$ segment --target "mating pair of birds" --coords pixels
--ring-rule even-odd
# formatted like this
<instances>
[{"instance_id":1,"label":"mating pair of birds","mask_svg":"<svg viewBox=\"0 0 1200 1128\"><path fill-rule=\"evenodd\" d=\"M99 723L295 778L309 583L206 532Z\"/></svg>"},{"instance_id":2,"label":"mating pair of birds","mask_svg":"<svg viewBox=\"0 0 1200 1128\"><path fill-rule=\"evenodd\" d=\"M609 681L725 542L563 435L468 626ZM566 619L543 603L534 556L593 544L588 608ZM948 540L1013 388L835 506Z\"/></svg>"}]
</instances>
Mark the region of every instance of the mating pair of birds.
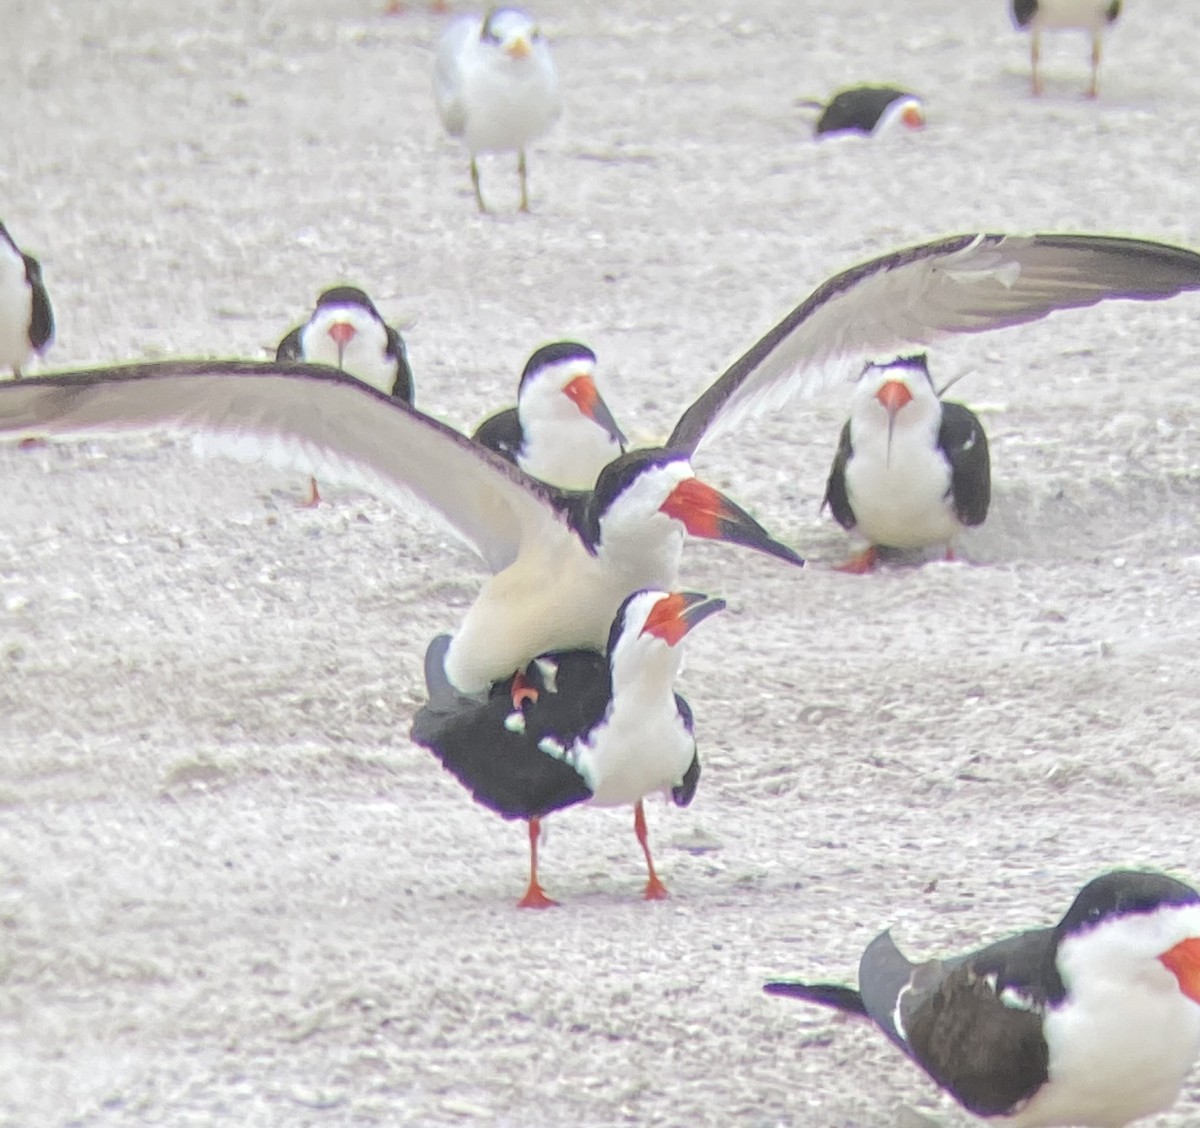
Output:
<instances>
[{"instance_id":1,"label":"mating pair of birds","mask_svg":"<svg viewBox=\"0 0 1200 1128\"><path fill-rule=\"evenodd\" d=\"M842 378L859 380L859 397L877 404L878 426L899 451L907 413L926 375L899 389L887 388L893 368L862 368L862 361L899 346L924 346L944 336L1022 324L1052 312L1114 298L1159 299L1200 288L1200 256L1183 248L1134 239L1081 235L961 235L886 254L830 278L733 363L680 417L663 448L625 452L604 467L593 490L559 490L397 398L331 368L310 364L181 361L64 373L0 385L0 431L17 435L102 434L172 430L236 440L233 447L375 492L408 508L416 501L438 513L472 544L492 573L454 634L437 640L426 664L431 710L445 718L478 716L495 692L508 701L503 720L543 755L575 767L590 802L623 801L629 796L630 754L593 756L585 773L575 747L625 748L625 741L603 741L601 729L619 709L609 644L624 603L635 592L676 593L684 538L693 535L743 544L796 565L801 559L729 499L697 479L690 462L704 441L759 412L817 392ZM953 508L955 460L942 433L955 431L944 406L930 390L913 431L925 443L912 476L922 484L927 505ZM559 683L530 662L581 648L602 654L587 700L605 703L599 721L571 676ZM659 787L669 794L688 786L677 741L673 755L655 761ZM856 502L860 438L851 419L844 474L850 503ZM546 813L532 800L519 814L532 820ZM479 800L506 811L474 783ZM638 747L638 757L656 757L653 744ZM878 471L863 458L862 482ZM548 720L551 704L567 721Z\"/></svg>"}]
</instances>

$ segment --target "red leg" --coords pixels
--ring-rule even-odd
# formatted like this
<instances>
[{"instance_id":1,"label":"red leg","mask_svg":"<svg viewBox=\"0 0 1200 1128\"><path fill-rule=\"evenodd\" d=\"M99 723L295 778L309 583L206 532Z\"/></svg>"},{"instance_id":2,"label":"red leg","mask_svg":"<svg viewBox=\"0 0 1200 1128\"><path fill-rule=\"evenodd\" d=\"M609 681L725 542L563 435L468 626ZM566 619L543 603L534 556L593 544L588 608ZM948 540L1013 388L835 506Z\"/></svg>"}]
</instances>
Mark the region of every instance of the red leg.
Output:
<instances>
[{"instance_id":1,"label":"red leg","mask_svg":"<svg viewBox=\"0 0 1200 1128\"><path fill-rule=\"evenodd\" d=\"M535 818L528 820L530 848L530 879L526 893L517 904L518 908L544 909L558 905L555 901L547 897L539 884L537 870L537 860L538 842L540 835L540 819Z\"/></svg>"},{"instance_id":2,"label":"red leg","mask_svg":"<svg viewBox=\"0 0 1200 1128\"><path fill-rule=\"evenodd\" d=\"M870 546L859 554L851 558L842 564L835 566L835 570L843 573L859 575L866 574L873 570L878 560L878 552L875 546Z\"/></svg>"},{"instance_id":3,"label":"red leg","mask_svg":"<svg viewBox=\"0 0 1200 1128\"><path fill-rule=\"evenodd\" d=\"M948 544L945 551L945 561L950 562L956 561L957 558L955 554L953 546Z\"/></svg>"},{"instance_id":4,"label":"red leg","mask_svg":"<svg viewBox=\"0 0 1200 1128\"><path fill-rule=\"evenodd\" d=\"M525 702L537 702L539 694L538 690L528 682L524 675L524 672L519 670L514 676L511 685L511 701L514 709L521 709Z\"/></svg>"},{"instance_id":5,"label":"red leg","mask_svg":"<svg viewBox=\"0 0 1200 1128\"><path fill-rule=\"evenodd\" d=\"M648 878L643 897L648 900L660 900L669 897L668 891L656 873L648 842L648 835L644 812L644 804L640 799L635 805L635 833L644 853L648 871Z\"/></svg>"},{"instance_id":6,"label":"red leg","mask_svg":"<svg viewBox=\"0 0 1200 1128\"><path fill-rule=\"evenodd\" d=\"M305 501L298 503L300 508L317 508L320 504L321 500L316 479L310 476L310 489L309 496Z\"/></svg>"}]
</instances>

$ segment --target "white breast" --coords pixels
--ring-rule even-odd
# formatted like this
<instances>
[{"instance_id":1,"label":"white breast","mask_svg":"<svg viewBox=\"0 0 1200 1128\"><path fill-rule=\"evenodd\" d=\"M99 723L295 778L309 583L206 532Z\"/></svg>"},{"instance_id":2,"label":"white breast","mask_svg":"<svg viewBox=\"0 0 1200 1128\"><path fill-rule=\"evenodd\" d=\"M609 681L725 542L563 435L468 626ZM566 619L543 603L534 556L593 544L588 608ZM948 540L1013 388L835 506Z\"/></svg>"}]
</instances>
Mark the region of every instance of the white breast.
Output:
<instances>
[{"instance_id":1,"label":"white breast","mask_svg":"<svg viewBox=\"0 0 1200 1128\"><path fill-rule=\"evenodd\" d=\"M1038 10L1032 25L1050 29L1094 29L1103 27L1107 22L1107 13L1111 5L1111 0L1039 0Z\"/></svg>"},{"instance_id":2,"label":"white breast","mask_svg":"<svg viewBox=\"0 0 1200 1128\"><path fill-rule=\"evenodd\" d=\"M24 367L32 351L29 338L29 327L32 310L32 291L26 279L23 258L5 241L0 239L0 368Z\"/></svg>"},{"instance_id":3,"label":"white breast","mask_svg":"<svg viewBox=\"0 0 1200 1128\"><path fill-rule=\"evenodd\" d=\"M914 548L950 543L960 527L949 495L951 467L927 431L896 427L889 454L885 435L855 436L852 423L853 456L846 465L846 489L860 532L874 544L900 548Z\"/></svg>"},{"instance_id":4,"label":"white breast","mask_svg":"<svg viewBox=\"0 0 1200 1128\"><path fill-rule=\"evenodd\" d=\"M484 47L475 41L467 46L460 73L462 103L465 108L464 142L472 153L520 150L548 131L558 116L560 108L556 72L545 43L535 44L530 55L519 61L493 55L485 64L480 55Z\"/></svg>"}]
</instances>

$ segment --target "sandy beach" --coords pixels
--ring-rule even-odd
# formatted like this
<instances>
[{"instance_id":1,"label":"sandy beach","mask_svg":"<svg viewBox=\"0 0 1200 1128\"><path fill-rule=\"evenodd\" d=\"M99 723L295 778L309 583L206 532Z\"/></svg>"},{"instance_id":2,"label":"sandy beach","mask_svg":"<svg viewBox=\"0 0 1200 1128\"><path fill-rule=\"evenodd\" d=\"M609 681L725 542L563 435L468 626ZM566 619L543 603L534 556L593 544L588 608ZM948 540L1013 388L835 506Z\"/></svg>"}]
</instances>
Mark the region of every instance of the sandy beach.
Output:
<instances>
[{"instance_id":1,"label":"sandy beach","mask_svg":"<svg viewBox=\"0 0 1200 1128\"><path fill-rule=\"evenodd\" d=\"M197 457L179 437L0 448L0 1117L2 1128L360 1125L743 1128L909 1128L972 1123L870 1027L761 993L768 977L852 981L861 948L885 926L912 955L950 954L1059 917L1084 880L1121 864L1164 869L1197 884L1200 745L1200 420L1195 409L1200 297L1110 304L931 349L931 371L980 414L992 442L993 512L954 561L846 577L831 570L853 546L819 505L848 396L797 403L703 448L695 467L810 560L804 571L726 545L689 545L683 581L730 604L691 639L680 687L694 709L704 777L691 808L649 805L651 835L671 900L646 904L630 812L575 809L549 820L542 879L560 909L517 912L527 864L525 830L482 809L408 737L428 637L455 626L484 574L475 557L430 519L331 483L321 508L303 511L304 475ZM830 274L891 249L964 230L1119 232L1200 248L1200 81L1192 0L1133 4L1108 39L1099 100L1088 102L1086 37L1047 39L1047 96L1030 98L1028 46L1000 0L539 3L564 86L564 119L530 154L531 215L519 215L513 158L484 158L484 190L498 214L476 214L463 149L442 134L429 93L433 45L446 20L419 5L390 19L373 0L8 0L0 42L0 220L43 265L60 329L42 370L178 356L265 358L329 284L358 283L406 334L420 408L464 429L512 399L524 359L542 342L574 337L597 351L605 399L638 443L662 439L685 406L733 359ZM797 101L861 81L898 83L926 96L927 131L817 144ZM1145 1124L1200 1127L1200 1070L1170 1112Z\"/></svg>"}]
</instances>

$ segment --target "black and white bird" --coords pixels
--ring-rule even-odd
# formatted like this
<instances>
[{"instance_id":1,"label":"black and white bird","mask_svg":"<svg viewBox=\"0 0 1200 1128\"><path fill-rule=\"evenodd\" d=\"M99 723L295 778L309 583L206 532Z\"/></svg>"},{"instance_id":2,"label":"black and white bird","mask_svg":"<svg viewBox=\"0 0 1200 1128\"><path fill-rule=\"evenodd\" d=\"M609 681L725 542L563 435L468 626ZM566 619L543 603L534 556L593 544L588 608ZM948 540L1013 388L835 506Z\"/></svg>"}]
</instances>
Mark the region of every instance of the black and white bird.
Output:
<instances>
[{"instance_id":1,"label":"black and white bird","mask_svg":"<svg viewBox=\"0 0 1200 1128\"><path fill-rule=\"evenodd\" d=\"M626 440L597 387L595 376L596 357L592 350L581 344L565 341L542 346L531 355L521 376L516 407L503 410L483 421L472 438L508 459L530 475L561 489L592 489L602 468L626 450Z\"/></svg>"},{"instance_id":2,"label":"black and white bird","mask_svg":"<svg viewBox=\"0 0 1200 1128\"><path fill-rule=\"evenodd\" d=\"M24 369L33 357L44 353L52 341L54 332L53 313L39 263L34 257L21 251L2 222L0 222L0 368L10 368L15 378L20 379Z\"/></svg>"},{"instance_id":3,"label":"black and white bird","mask_svg":"<svg viewBox=\"0 0 1200 1128\"><path fill-rule=\"evenodd\" d=\"M562 491L538 481L455 430L336 370L319 366L230 362L167 362L69 373L20 382L24 397L0 396L0 431L106 435L154 431L181 431L211 440L236 455L316 468L319 476L367 489L410 510L416 500L448 522L476 551L493 572L442 653L445 700L482 694L544 652L585 647L603 649L616 611L631 592L643 588L674 590L686 535L742 544L794 564L804 563L794 551L772 538L748 513L694 476L685 454L645 449L625 454L606 467L593 491Z\"/></svg>"},{"instance_id":4,"label":"black and white bird","mask_svg":"<svg viewBox=\"0 0 1200 1128\"><path fill-rule=\"evenodd\" d=\"M866 948L859 966L859 987L772 981L765 990L867 1017L942 1088L978 1117L997 1117L1012 1128L1119 1128L1171 1106L1200 1049L1200 893L1163 873L1114 870L1087 883L1057 926L1020 933L966 955L912 965L885 931Z\"/></svg>"},{"instance_id":5,"label":"black and white bird","mask_svg":"<svg viewBox=\"0 0 1200 1128\"><path fill-rule=\"evenodd\" d=\"M405 344L399 332L386 323L367 294L357 287L339 286L322 292L308 320L287 333L276 348L277 361L324 364L346 372L391 397L412 404L414 400L414 385ZM306 505L319 505L320 497L316 479L310 477L310 495Z\"/></svg>"},{"instance_id":6,"label":"black and white bird","mask_svg":"<svg viewBox=\"0 0 1200 1128\"><path fill-rule=\"evenodd\" d=\"M828 103L812 100L802 100L798 105L821 111L813 130L816 137L823 137L846 133L882 135L900 127L910 130L921 130L927 125L923 99L916 94L889 86L860 86L839 91Z\"/></svg>"},{"instance_id":7,"label":"black and white bird","mask_svg":"<svg viewBox=\"0 0 1200 1128\"><path fill-rule=\"evenodd\" d=\"M1094 99L1098 94L1104 31L1117 20L1122 11L1122 0L1012 0L1012 16L1018 28L1027 29L1031 35L1031 72L1032 94L1040 96L1044 89L1040 71L1042 31L1047 30L1081 30L1090 33L1092 42L1090 83L1087 94Z\"/></svg>"},{"instance_id":8,"label":"black and white bird","mask_svg":"<svg viewBox=\"0 0 1200 1128\"><path fill-rule=\"evenodd\" d=\"M936 546L944 548L946 559L954 559L954 539L963 526L978 526L986 519L990 498L990 463L987 439L978 417L963 404L942 400L933 385L924 354L868 366L859 379L849 418L843 427L823 498L840 525L866 539L867 548L839 569L848 572L867 572L876 564L879 548L920 549Z\"/></svg>"},{"instance_id":9,"label":"black and white bird","mask_svg":"<svg viewBox=\"0 0 1200 1128\"><path fill-rule=\"evenodd\" d=\"M442 123L449 136L460 138L470 154L470 174L479 212L487 211L481 190L477 154L517 152L521 211L529 212L526 148L548 132L560 115L562 106L557 73L547 42L534 19L518 8L492 7L484 17L465 17L452 23L437 44L433 76L435 102Z\"/></svg>"},{"instance_id":10,"label":"black and white bird","mask_svg":"<svg viewBox=\"0 0 1200 1128\"><path fill-rule=\"evenodd\" d=\"M954 235L882 256L830 278L739 358L683 413L663 450L628 452L604 469L593 492L573 494L539 483L481 445L344 374L315 365L179 362L82 371L0 385L0 432L56 434L175 430L218 436L246 454L306 468L410 505L415 498L440 513L472 544L493 572L444 654L448 692L479 695L545 651L604 646L612 618L626 596L642 587L674 591L684 534L736 541L791 561L800 560L741 509L695 478L689 462L701 444L740 425L748 417L858 375L864 359L951 335L1022 324L1056 311L1116 298L1161 299L1200 288L1200 256L1183 248L1131 238L1081 235L995 235Z\"/></svg>"},{"instance_id":11,"label":"black and white bird","mask_svg":"<svg viewBox=\"0 0 1200 1128\"><path fill-rule=\"evenodd\" d=\"M694 626L725 606L724 601L692 592L640 591L627 597L614 617L605 651L581 650L541 655L521 674L519 689L510 682L496 684L487 702L442 711L428 704L413 719L412 740L430 749L478 802L506 818L528 820L530 847L530 881L519 906L539 908L554 904L543 892L538 875L540 820L552 812L580 803L634 807L634 828L647 865L646 899L660 899L668 894L654 867L646 827L643 798L661 792L681 807L691 803L700 775L690 707L673 689L682 659L681 641ZM435 660L431 677L439 677Z\"/></svg>"}]
</instances>

